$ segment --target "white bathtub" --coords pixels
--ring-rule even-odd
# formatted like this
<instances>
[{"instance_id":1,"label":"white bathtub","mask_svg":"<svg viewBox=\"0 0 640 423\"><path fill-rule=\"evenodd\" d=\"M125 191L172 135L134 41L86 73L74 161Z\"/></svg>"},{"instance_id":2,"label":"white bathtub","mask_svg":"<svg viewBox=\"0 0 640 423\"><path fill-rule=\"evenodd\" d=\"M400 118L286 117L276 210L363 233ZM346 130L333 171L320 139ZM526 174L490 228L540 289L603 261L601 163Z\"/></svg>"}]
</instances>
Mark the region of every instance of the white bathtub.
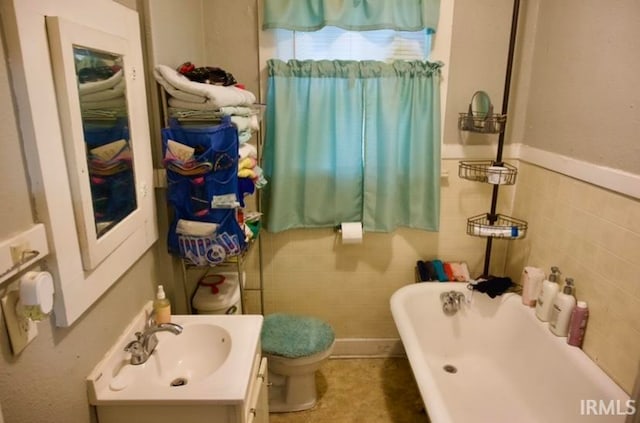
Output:
<instances>
[{"instance_id":1,"label":"white bathtub","mask_svg":"<svg viewBox=\"0 0 640 423\"><path fill-rule=\"evenodd\" d=\"M518 294L506 294L493 299L482 293L469 291L463 283L418 283L400 288L391 298L391 309L423 400L432 423L517 423L624 422L628 414L640 407L629 400L629 396L617 385L580 349L566 344L566 338L555 337L536 317L533 309L523 305ZM454 316L446 316L441 309L440 293L449 290L464 292L468 301ZM444 370L447 365L454 366L458 372L452 374Z\"/></svg>"}]
</instances>

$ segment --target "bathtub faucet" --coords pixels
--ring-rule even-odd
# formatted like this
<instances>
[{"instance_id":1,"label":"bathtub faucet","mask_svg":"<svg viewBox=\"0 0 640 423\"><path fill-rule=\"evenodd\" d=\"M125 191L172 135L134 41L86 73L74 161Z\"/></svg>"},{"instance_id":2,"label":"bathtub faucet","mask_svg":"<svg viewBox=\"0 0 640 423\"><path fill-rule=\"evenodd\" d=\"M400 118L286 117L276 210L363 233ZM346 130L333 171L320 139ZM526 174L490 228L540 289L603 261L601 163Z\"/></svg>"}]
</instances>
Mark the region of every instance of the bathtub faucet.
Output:
<instances>
[{"instance_id":1,"label":"bathtub faucet","mask_svg":"<svg viewBox=\"0 0 640 423\"><path fill-rule=\"evenodd\" d=\"M453 291L444 292L440 294L440 298L442 303L442 309L445 314L449 316L454 315L460 308L462 303L465 299L464 293L451 290Z\"/></svg>"}]
</instances>

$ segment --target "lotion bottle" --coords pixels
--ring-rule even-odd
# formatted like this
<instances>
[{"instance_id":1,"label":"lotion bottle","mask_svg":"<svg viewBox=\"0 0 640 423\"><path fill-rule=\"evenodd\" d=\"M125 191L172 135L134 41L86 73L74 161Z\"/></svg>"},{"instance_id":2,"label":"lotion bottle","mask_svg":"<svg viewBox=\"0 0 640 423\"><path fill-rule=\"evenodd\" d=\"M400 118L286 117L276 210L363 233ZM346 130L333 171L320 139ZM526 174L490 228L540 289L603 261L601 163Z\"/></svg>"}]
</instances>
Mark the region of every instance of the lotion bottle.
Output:
<instances>
[{"instance_id":1,"label":"lotion bottle","mask_svg":"<svg viewBox=\"0 0 640 423\"><path fill-rule=\"evenodd\" d=\"M549 322L549 328L556 336L567 337L571 315L576 305L576 300L574 296L574 283L572 278L566 278L564 287L562 292L557 294L553 304L551 315Z\"/></svg>"},{"instance_id":2,"label":"lotion bottle","mask_svg":"<svg viewBox=\"0 0 640 423\"><path fill-rule=\"evenodd\" d=\"M154 317L156 324L169 323L171 322L171 306L169 300L167 299L162 285L158 285L157 290L156 297L153 303Z\"/></svg>"},{"instance_id":3,"label":"lotion bottle","mask_svg":"<svg viewBox=\"0 0 640 423\"><path fill-rule=\"evenodd\" d=\"M557 293L559 292L558 280L560 272L558 267L554 266L551 269L551 273L546 280L543 281L541 290L538 296L536 304L536 310L535 312L538 319L544 322L546 322L550 320L553 303Z\"/></svg>"}]
</instances>

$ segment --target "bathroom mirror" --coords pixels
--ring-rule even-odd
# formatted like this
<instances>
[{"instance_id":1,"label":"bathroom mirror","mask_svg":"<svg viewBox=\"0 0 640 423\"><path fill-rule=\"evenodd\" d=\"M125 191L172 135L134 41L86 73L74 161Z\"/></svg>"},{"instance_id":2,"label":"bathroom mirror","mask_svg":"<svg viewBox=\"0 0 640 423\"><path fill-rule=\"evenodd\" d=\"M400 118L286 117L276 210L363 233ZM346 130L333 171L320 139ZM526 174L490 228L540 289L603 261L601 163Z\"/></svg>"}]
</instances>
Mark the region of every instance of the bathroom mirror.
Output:
<instances>
[{"instance_id":1,"label":"bathroom mirror","mask_svg":"<svg viewBox=\"0 0 640 423\"><path fill-rule=\"evenodd\" d=\"M124 67L122 56L85 47L73 45L75 69L78 82L78 90L88 175L96 236L100 238L136 209L136 205L132 151L130 147L129 124L126 97L126 82L123 71Z\"/></svg>"},{"instance_id":2,"label":"bathroom mirror","mask_svg":"<svg viewBox=\"0 0 640 423\"><path fill-rule=\"evenodd\" d=\"M140 222L141 215L137 212L139 201L136 195L136 177L132 145L137 141L131 138L126 75L130 71L127 61L129 47L125 39L55 17L48 16L46 20L61 124L63 133L65 154L72 192L75 221L81 247L83 268L91 271L126 238Z\"/></svg>"}]
</instances>

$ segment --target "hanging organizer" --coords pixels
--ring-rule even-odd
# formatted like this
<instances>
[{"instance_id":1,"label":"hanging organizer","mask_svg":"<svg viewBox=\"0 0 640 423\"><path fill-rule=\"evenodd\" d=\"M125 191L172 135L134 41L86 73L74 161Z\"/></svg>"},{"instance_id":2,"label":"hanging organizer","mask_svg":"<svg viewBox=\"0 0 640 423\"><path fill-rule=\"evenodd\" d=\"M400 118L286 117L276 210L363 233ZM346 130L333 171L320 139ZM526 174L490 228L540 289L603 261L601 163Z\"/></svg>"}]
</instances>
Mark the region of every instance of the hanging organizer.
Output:
<instances>
[{"instance_id":1,"label":"hanging organizer","mask_svg":"<svg viewBox=\"0 0 640 423\"><path fill-rule=\"evenodd\" d=\"M493 188L490 212L468 218L466 231L468 235L486 238L486 246L484 264L482 277L489 277L492 243L494 238L507 239L511 240L523 238L527 231L527 222L516 218L496 213L497 203L500 185L515 185L518 169L502 160L509 96L519 12L519 0L514 0L504 91L501 114L495 114L490 100L480 97L481 91L473 94L467 113L460 113L458 124L459 130L487 134L498 134L498 146L495 160L468 160L459 162L459 177L472 181L492 184ZM473 109L474 104L482 105L478 110Z\"/></svg>"}]
</instances>

